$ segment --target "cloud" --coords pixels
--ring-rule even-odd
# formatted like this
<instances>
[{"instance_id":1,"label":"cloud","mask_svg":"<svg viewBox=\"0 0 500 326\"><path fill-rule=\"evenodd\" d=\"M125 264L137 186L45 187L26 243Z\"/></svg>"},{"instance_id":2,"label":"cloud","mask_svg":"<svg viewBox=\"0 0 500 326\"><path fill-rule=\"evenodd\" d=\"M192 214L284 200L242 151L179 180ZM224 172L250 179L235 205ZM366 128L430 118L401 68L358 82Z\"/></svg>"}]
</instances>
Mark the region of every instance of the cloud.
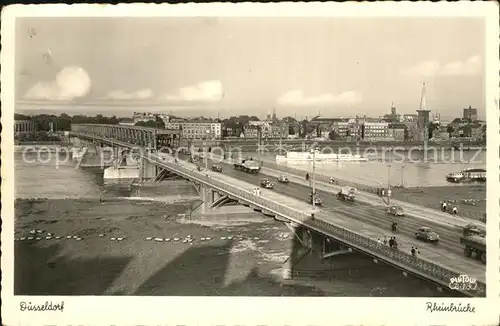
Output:
<instances>
[{"instance_id":1,"label":"cloud","mask_svg":"<svg viewBox=\"0 0 500 326\"><path fill-rule=\"evenodd\" d=\"M464 61L453 61L445 64L441 64L441 63L435 60L431 60L420 63L414 66L408 67L402 70L401 73L404 75L415 76L424 76L428 77L433 76L460 76L475 75L481 72L481 58L478 56L473 56Z\"/></svg>"},{"instance_id":2,"label":"cloud","mask_svg":"<svg viewBox=\"0 0 500 326\"><path fill-rule=\"evenodd\" d=\"M126 92L122 90L115 90L110 92L106 95L106 99L119 100L144 100L149 99L153 97L153 91L150 89L144 88L146 89L142 89L132 92Z\"/></svg>"},{"instance_id":3,"label":"cloud","mask_svg":"<svg viewBox=\"0 0 500 326\"><path fill-rule=\"evenodd\" d=\"M223 96L224 96L222 83L217 80L208 81L202 82L196 85L184 87L180 89L178 95L174 95L168 94L161 98L165 100L186 101L209 102L216 102L222 100Z\"/></svg>"},{"instance_id":4,"label":"cloud","mask_svg":"<svg viewBox=\"0 0 500 326\"><path fill-rule=\"evenodd\" d=\"M40 100L61 100L63 101L72 100L86 96L91 91L91 80L87 72L82 67L70 66L64 68L56 74L55 80L50 82L37 82L25 95L25 99Z\"/></svg>"},{"instance_id":5,"label":"cloud","mask_svg":"<svg viewBox=\"0 0 500 326\"><path fill-rule=\"evenodd\" d=\"M310 106L341 105L345 106L355 104L362 102L363 98L361 93L354 91L348 91L337 94L327 93L316 96L309 97L305 97L303 91L299 90L293 90L286 93L279 97L277 101L279 105L286 106Z\"/></svg>"}]
</instances>

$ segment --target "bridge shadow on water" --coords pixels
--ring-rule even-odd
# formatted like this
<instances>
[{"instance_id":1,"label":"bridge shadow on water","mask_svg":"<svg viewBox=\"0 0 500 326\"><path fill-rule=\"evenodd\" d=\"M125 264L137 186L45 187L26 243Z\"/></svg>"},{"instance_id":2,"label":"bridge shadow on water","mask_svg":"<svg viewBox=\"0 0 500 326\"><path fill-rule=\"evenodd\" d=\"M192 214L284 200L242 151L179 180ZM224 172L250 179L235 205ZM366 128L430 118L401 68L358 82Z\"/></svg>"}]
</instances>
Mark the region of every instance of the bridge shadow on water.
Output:
<instances>
[{"instance_id":1,"label":"bridge shadow on water","mask_svg":"<svg viewBox=\"0 0 500 326\"><path fill-rule=\"evenodd\" d=\"M145 280L135 280L141 284L134 287L133 293L116 291L110 294L109 290L127 267L134 257L128 255L92 258L76 258L62 255L62 246L55 244L45 247L39 245L15 242L14 279L14 294L19 295L118 295L151 296L365 296L452 297L457 295L447 292L438 292L435 286L425 281L412 276L404 277L401 271L381 263L375 264L371 258L363 254L359 253L338 256L327 262L320 262L310 256L300 259L300 265L297 269L309 275L294 277L294 281L283 281L280 275L272 275L260 272L258 265L248 268L240 267L232 252L235 242L229 240L217 245L209 244L190 246L178 256L174 258ZM326 289L332 286L352 285L358 283L359 292L337 290L337 295ZM305 249L296 241L291 241L291 255L302 256ZM377 292L376 287L388 287L387 291ZM371 275L369 279L365 275Z\"/></svg>"},{"instance_id":2,"label":"bridge shadow on water","mask_svg":"<svg viewBox=\"0 0 500 326\"><path fill-rule=\"evenodd\" d=\"M283 285L278 281L269 276L260 274L257 268L253 268L231 282L226 282L227 272L230 260L232 243L228 242L217 246L210 245L195 247L191 247L178 257L166 265L140 285L134 293L106 292L127 266L132 258L127 256L89 259L69 259L59 254L61 250L60 246L56 244L46 247L41 247L25 243L15 243L14 280L14 295L121 295L184 296L279 296L324 295L321 290L299 285Z\"/></svg>"},{"instance_id":3,"label":"bridge shadow on water","mask_svg":"<svg viewBox=\"0 0 500 326\"><path fill-rule=\"evenodd\" d=\"M260 274L258 268L254 267L248 271L241 272L238 276L232 275L234 280L227 280L233 242L229 241L222 245L216 246L210 245L190 248L151 277L138 288L133 295L197 296L286 296L315 295L322 296L323 292L318 289L312 289L308 286L298 285L283 285L277 280L270 276Z\"/></svg>"}]
</instances>

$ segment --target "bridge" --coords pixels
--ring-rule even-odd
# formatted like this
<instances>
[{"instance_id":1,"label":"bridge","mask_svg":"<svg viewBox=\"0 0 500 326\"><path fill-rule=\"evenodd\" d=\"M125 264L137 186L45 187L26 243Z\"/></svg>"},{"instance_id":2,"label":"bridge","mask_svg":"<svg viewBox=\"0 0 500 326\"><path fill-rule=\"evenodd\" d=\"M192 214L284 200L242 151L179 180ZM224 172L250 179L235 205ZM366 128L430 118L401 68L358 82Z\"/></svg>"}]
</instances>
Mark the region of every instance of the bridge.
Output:
<instances>
[{"instance_id":1,"label":"bridge","mask_svg":"<svg viewBox=\"0 0 500 326\"><path fill-rule=\"evenodd\" d=\"M400 248L395 249L383 244L377 239L388 231L381 224L371 223L370 219L381 222L380 207L365 205L348 209L344 206L332 208L336 203L320 209L314 209L300 198L308 188L298 182L287 186L287 190L280 189L256 191L259 176L252 176L243 173L237 174L229 165L228 173L221 174L202 169L196 165L173 156L169 153L179 142L179 134L175 131L160 130L152 128L89 124L72 125L71 137L76 137L98 146L106 145L124 150L123 155L131 154L139 164L140 179L157 181L167 174L174 174L192 182L203 201L204 210L214 209L229 202L240 204L261 212L285 223L294 233L299 243L313 251L323 251L323 258L354 250L372 256L375 262L384 262L402 270L404 275L412 274L436 284L439 289L449 289L451 279L465 275L477 279L477 287L461 287L453 290L465 296L484 297L486 294L485 267L477 261L466 257L452 249L461 248L458 241L455 246L448 238L443 246L424 245L419 244L419 248L425 247L426 253L416 257L409 254L410 244L415 241L410 231L397 236L401 243ZM458 231L440 226L447 237L455 236ZM163 150L162 144L167 144L168 150ZM346 202L341 205L351 205Z\"/></svg>"}]
</instances>

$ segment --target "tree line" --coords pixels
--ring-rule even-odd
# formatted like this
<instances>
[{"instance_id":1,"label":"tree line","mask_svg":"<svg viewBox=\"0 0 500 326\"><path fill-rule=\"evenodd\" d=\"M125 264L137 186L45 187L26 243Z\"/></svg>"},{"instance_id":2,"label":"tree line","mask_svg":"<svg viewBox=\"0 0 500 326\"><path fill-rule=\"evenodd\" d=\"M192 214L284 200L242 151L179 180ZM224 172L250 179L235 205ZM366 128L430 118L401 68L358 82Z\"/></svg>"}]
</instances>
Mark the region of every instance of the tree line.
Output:
<instances>
[{"instance_id":1,"label":"tree line","mask_svg":"<svg viewBox=\"0 0 500 326\"><path fill-rule=\"evenodd\" d=\"M116 124L125 119L114 116L110 117L106 117L100 114L94 116L78 115L70 116L65 113L58 115L60 116L47 114L31 115L26 115L14 113L14 120L30 120L35 122L35 130L40 131L51 131L51 124L54 131L69 131L71 128L71 124Z\"/></svg>"}]
</instances>

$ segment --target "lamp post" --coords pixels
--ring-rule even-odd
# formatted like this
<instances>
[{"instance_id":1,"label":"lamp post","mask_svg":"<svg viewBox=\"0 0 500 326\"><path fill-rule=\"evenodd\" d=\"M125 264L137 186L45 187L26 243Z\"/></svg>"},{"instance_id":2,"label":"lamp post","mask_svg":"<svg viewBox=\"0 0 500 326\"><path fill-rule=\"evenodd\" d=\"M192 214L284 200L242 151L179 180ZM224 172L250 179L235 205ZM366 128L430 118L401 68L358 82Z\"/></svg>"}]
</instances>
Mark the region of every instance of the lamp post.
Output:
<instances>
[{"instance_id":1,"label":"lamp post","mask_svg":"<svg viewBox=\"0 0 500 326\"><path fill-rule=\"evenodd\" d=\"M401 165L401 187L404 188L404 169L405 167L403 162Z\"/></svg>"},{"instance_id":2,"label":"lamp post","mask_svg":"<svg viewBox=\"0 0 500 326\"><path fill-rule=\"evenodd\" d=\"M390 204L390 196L391 192L390 187L390 175L391 165L389 162L388 167L388 176L387 185L388 185L387 189L387 193L388 205Z\"/></svg>"},{"instance_id":3,"label":"lamp post","mask_svg":"<svg viewBox=\"0 0 500 326\"><path fill-rule=\"evenodd\" d=\"M315 181L315 148L313 148L311 149L313 157L312 163L313 161L312 174L312 203L313 209L314 211L315 205L316 192Z\"/></svg>"},{"instance_id":4,"label":"lamp post","mask_svg":"<svg viewBox=\"0 0 500 326\"><path fill-rule=\"evenodd\" d=\"M207 128L206 132L204 148L205 146L205 169L208 170L208 158L207 141L208 135L210 132L209 128L208 130Z\"/></svg>"}]
</instances>

